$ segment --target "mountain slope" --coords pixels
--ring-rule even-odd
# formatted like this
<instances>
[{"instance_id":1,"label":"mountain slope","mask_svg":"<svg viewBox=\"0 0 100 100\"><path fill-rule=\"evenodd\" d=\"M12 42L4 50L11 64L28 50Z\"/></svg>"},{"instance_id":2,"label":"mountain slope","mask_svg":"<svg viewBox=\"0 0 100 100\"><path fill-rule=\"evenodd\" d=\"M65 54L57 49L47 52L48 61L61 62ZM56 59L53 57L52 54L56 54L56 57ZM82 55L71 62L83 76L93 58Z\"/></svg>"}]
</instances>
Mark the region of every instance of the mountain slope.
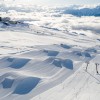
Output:
<instances>
[{"instance_id":1,"label":"mountain slope","mask_svg":"<svg viewBox=\"0 0 100 100\"><path fill-rule=\"evenodd\" d=\"M42 7L37 8L35 6L29 11L30 6L25 8L22 6L17 9L19 7L14 7L15 10L12 11L13 8L2 5L5 8L3 12L2 10L0 13L2 17L6 16L11 20L5 23L1 21L0 24L0 100L58 100L64 100L68 99L69 100L99 100L100 96L99 97L100 87L100 75L96 73L96 69L100 74L100 64L99 66L100 60L100 26L99 22L100 18L91 16L92 17L78 17L67 14L61 14L63 9L57 8L40 8ZM13 22L19 22L17 23L11 23ZM5 9L8 10L6 13ZM87 66L87 71L86 69ZM97 64L97 68L96 67Z\"/></svg>"}]
</instances>

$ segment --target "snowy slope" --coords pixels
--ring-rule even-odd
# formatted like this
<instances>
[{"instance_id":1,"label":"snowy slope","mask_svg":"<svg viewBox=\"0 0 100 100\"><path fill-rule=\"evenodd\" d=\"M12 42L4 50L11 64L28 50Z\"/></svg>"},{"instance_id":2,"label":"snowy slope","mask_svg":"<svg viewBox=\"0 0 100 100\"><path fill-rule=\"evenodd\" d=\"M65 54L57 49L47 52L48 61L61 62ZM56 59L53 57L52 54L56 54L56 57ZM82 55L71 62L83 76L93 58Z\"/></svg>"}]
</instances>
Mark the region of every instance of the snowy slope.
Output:
<instances>
[{"instance_id":1,"label":"snowy slope","mask_svg":"<svg viewBox=\"0 0 100 100\"><path fill-rule=\"evenodd\" d=\"M100 63L100 25L99 27L100 18L94 17L84 17L80 18L70 15L61 14L60 11L58 12L53 8L46 8L39 10L42 7L36 8L34 7L35 10L30 12L26 12L26 10L19 12L17 8L17 10L8 12L2 11L0 13L2 17L6 16L11 17L12 20L17 20L23 22L15 25L10 24L9 26L0 23L0 100L57 100L94 100L99 100L100 96L99 97L100 89L100 75L96 73L96 67L95 63ZM98 65L98 70L100 73L100 65ZM86 72L87 61L89 64Z\"/></svg>"}]
</instances>

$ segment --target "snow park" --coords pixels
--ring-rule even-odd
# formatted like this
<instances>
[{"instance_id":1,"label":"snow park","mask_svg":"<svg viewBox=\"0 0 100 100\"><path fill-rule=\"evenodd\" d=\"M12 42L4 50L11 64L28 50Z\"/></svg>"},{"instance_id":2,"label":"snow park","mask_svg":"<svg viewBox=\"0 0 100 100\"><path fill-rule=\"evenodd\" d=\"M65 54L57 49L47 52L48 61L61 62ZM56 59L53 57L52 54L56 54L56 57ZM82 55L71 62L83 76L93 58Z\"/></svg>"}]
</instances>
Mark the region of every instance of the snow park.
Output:
<instances>
[{"instance_id":1,"label":"snow park","mask_svg":"<svg viewBox=\"0 0 100 100\"><path fill-rule=\"evenodd\" d=\"M0 100L100 100L100 0L0 0Z\"/></svg>"}]
</instances>

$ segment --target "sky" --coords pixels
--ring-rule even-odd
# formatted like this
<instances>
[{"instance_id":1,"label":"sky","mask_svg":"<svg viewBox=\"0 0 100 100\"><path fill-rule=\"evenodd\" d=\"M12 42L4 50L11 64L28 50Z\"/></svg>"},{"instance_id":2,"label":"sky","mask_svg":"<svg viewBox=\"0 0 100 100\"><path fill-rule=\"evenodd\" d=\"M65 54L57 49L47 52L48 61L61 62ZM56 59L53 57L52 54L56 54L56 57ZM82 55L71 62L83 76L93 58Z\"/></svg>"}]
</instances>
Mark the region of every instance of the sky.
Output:
<instances>
[{"instance_id":1,"label":"sky","mask_svg":"<svg viewBox=\"0 0 100 100\"><path fill-rule=\"evenodd\" d=\"M38 2L48 4L55 4L53 3L58 4L92 4L97 3L95 4L100 3L100 0L31 0L34 2L32 3Z\"/></svg>"},{"instance_id":2,"label":"sky","mask_svg":"<svg viewBox=\"0 0 100 100\"><path fill-rule=\"evenodd\" d=\"M22 3L21 2L33 4L36 5L34 4L38 5L36 4L40 5L42 4L43 5L62 5L75 4L100 4L100 0L14 0L14 1L18 2ZM13 0L4 0L7 1L5 2L11 1Z\"/></svg>"}]
</instances>

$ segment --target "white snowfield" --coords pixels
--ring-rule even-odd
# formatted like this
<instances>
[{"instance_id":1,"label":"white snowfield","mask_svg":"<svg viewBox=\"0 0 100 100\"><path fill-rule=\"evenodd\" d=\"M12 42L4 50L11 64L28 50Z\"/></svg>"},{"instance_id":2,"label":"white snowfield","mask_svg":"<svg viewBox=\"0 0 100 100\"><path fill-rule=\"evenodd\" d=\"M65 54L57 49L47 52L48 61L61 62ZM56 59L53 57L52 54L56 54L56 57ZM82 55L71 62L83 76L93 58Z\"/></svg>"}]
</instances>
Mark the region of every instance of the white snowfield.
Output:
<instances>
[{"instance_id":1,"label":"white snowfield","mask_svg":"<svg viewBox=\"0 0 100 100\"><path fill-rule=\"evenodd\" d=\"M100 22L99 18L94 17L90 17L80 18L69 15L63 15L63 17L50 16L48 12L47 15L42 12L41 13L37 12L36 15L43 15L40 20L31 23L26 17L28 23L7 26L0 23L0 100L100 100L100 44L100 32L99 30L100 26L96 24ZM61 25L59 20L63 20L65 22L64 18L69 18L69 22L63 23ZM90 21L88 25L87 29L86 27L86 20L95 22L93 26ZM15 17L16 20L20 16L20 20L24 20L20 14ZM84 27L78 27L81 24L84 23ZM97 69L99 73L96 72L96 64L98 64ZM73 25L77 22L77 28ZM88 64L87 70L85 69ZM9 17L9 12L8 15Z\"/></svg>"}]
</instances>

